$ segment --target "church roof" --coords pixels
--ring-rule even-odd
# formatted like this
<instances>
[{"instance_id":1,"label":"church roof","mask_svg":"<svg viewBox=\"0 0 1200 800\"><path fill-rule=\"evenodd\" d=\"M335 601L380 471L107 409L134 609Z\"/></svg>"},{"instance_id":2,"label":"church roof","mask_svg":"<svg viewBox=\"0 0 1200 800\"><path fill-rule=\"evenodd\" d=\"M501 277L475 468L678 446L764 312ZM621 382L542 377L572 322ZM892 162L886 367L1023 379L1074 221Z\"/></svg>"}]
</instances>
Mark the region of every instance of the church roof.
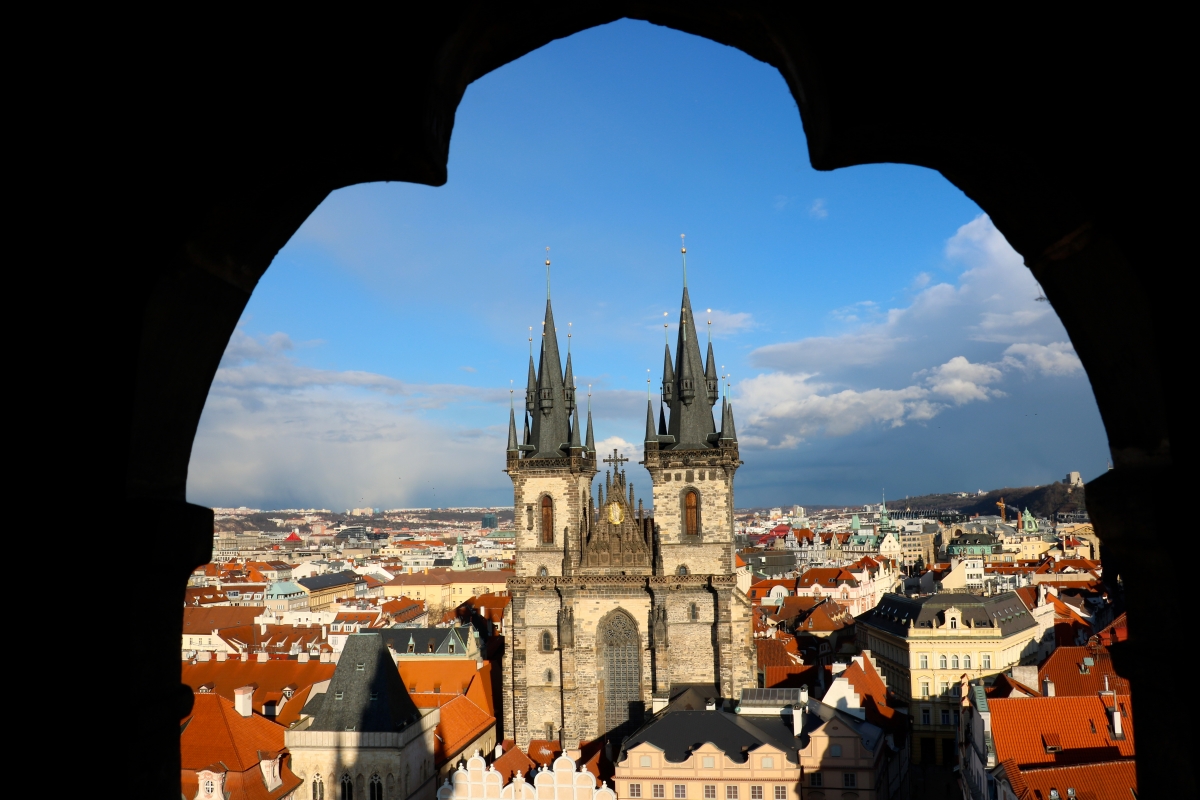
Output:
<instances>
[{"instance_id":1,"label":"church roof","mask_svg":"<svg viewBox=\"0 0 1200 800\"><path fill-rule=\"evenodd\" d=\"M322 731L394 732L419 718L419 713L400 678L400 674L380 635L373 632L352 634L348 638L319 708L315 712L311 730Z\"/></svg>"}]
</instances>

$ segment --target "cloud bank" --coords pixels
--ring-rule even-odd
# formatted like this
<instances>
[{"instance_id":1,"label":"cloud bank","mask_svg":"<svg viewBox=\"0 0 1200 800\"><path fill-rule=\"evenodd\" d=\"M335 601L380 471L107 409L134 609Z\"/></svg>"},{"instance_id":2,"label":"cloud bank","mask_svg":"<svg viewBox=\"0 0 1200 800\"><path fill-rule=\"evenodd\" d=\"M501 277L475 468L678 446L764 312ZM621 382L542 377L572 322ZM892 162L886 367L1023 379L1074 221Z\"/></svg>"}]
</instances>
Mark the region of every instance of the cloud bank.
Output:
<instances>
[{"instance_id":1,"label":"cloud bank","mask_svg":"<svg viewBox=\"0 0 1200 800\"><path fill-rule=\"evenodd\" d=\"M949 410L1006 396L1000 385L1016 374L1026 379L1075 377L1082 374L1082 366L1053 310L1036 299L1042 293L1021 259L984 214L960 228L944 247L947 261L967 267L954 282L934 282L928 271L918 274L911 285L915 292L908 305L884 310L869 299L831 313L832 318L850 328L837 335L813 337L761 347L751 353L751 365L766 371L738 382L735 396L744 425L742 438L750 447L791 448L814 436L842 437L872 426L895 427L925 422Z\"/></svg>"}]
</instances>

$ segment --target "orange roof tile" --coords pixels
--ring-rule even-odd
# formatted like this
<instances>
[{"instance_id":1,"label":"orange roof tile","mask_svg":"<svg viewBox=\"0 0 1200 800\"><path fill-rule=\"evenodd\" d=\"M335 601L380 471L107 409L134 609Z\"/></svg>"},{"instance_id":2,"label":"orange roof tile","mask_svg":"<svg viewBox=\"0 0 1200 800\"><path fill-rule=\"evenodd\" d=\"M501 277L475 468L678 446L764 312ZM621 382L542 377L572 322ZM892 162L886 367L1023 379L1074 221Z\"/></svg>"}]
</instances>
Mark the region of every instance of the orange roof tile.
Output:
<instances>
[{"instance_id":1,"label":"orange roof tile","mask_svg":"<svg viewBox=\"0 0 1200 800\"><path fill-rule=\"evenodd\" d=\"M214 630L252 624L255 617L262 615L267 609L263 606L218 606L216 607L185 607L183 617L183 635L211 634Z\"/></svg>"},{"instance_id":2,"label":"orange roof tile","mask_svg":"<svg viewBox=\"0 0 1200 800\"><path fill-rule=\"evenodd\" d=\"M216 694L195 694L192 712L182 721L180 752L182 769L197 770L222 762L231 771L241 772L259 765L258 751L277 752L284 748L284 727L257 714L244 718L235 710L233 702Z\"/></svg>"},{"instance_id":3,"label":"orange roof tile","mask_svg":"<svg viewBox=\"0 0 1200 800\"><path fill-rule=\"evenodd\" d=\"M1108 715L1104 702L1098 695L1086 697L1058 697L1002 698L989 699L994 743L998 761L1011 759L1022 767L1032 764L1069 764L1085 757L1089 760L1112 760L1134 757L1134 731L1129 695L1117 695L1117 702L1123 713L1122 723L1125 739L1117 740L1110 739ZM1048 752L1042 737L1046 734L1057 734L1062 748L1060 752Z\"/></svg>"},{"instance_id":4,"label":"orange roof tile","mask_svg":"<svg viewBox=\"0 0 1200 800\"><path fill-rule=\"evenodd\" d=\"M437 730L440 741L434 740L442 751L439 761L443 763L459 754L470 744L496 722L496 718L477 706L466 695L459 695L441 707L440 718Z\"/></svg>"},{"instance_id":5,"label":"orange roof tile","mask_svg":"<svg viewBox=\"0 0 1200 800\"><path fill-rule=\"evenodd\" d=\"M1128 800L1137 796L1136 766L1134 760L1122 760L1074 766L1061 766L1021 769L1011 761L1004 762L1005 775L1020 800L1042 800L1051 797L1050 791L1055 788L1064 800L1068 797L1068 789L1075 789L1075 796L1081 800Z\"/></svg>"},{"instance_id":6,"label":"orange roof tile","mask_svg":"<svg viewBox=\"0 0 1200 800\"><path fill-rule=\"evenodd\" d=\"M536 768L537 764L533 761L519 748L511 740L507 740L502 744L506 748L502 756L494 760L491 766L499 773L503 784L507 785L518 771L527 776L531 770Z\"/></svg>"},{"instance_id":7,"label":"orange roof tile","mask_svg":"<svg viewBox=\"0 0 1200 800\"><path fill-rule=\"evenodd\" d=\"M1115 672L1109 652L1104 647L1082 646L1063 646L1056 649L1039 670L1039 684L1048 676L1054 684L1056 696L1094 696L1103 690L1111 690L1123 694L1130 694L1129 682ZM1091 659L1093 663L1089 665L1084 663L1085 658Z\"/></svg>"},{"instance_id":8,"label":"orange roof tile","mask_svg":"<svg viewBox=\"0 0 1200 800\"><path fill-rule=\"evenodd\" d=\"M293 660L271 660L266 662L231 660L191 663L183 661L181 682L196 691L202 686L211 685L213 693L232 701L236 689L243 686L252 685L256 687L252 705L260 714L268 693L281 692L286 688L294 686L297 693L285 703L283 712L290 713L295 705L296 713L304 702L297 700L299 690L331 677L336 667L334 663L314 660L304 663Z\"/></svg>"}]
</instances>

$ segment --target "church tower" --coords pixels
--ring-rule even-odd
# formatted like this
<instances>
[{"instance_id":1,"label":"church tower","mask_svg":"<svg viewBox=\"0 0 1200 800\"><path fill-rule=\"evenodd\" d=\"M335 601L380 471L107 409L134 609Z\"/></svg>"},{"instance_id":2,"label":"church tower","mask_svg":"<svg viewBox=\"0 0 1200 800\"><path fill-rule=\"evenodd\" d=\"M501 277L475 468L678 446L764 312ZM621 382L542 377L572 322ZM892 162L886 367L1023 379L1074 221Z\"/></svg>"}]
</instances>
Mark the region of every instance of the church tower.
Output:
<instances>
[{"instance_id":1,"label":"church tower","mask_svg":"<svg viewBox=\"0 0 1200 800\"><path fill-rule=\"evenodd\" d=\"M528 368L523 443L518 443L515 415L511 408L506 470L514 486L514 522L516 530L516 576L563 576L578 562L592 516L590 485L597 471L594 451L591 413L588 409L586 438L582 437L569 342L565 374L563 370L548 284L546 305L536 372L531 348Z\"/></svg>"},{"instance_id":2,"label":"church tower","mask_svg":"<svg viewBox=\"0 0 1200 800\"><path fill-rule=\"evenodd\" d=\"M658 532L657 573L665 575L707 574L733 574L734 568L733 480L740 461L732 407L727 397L723 399L710 337L706 361L701 358L700 337L696 327L686 280L686 247L683 247L684 281L674 366L669 345L666 345L658 430L653 426L653 406L648 398L644 465L650 473L653 486L654 521ZM722 404L721 427L716 429L712 409L720 399Z\"/></svg>"}]
</instances>

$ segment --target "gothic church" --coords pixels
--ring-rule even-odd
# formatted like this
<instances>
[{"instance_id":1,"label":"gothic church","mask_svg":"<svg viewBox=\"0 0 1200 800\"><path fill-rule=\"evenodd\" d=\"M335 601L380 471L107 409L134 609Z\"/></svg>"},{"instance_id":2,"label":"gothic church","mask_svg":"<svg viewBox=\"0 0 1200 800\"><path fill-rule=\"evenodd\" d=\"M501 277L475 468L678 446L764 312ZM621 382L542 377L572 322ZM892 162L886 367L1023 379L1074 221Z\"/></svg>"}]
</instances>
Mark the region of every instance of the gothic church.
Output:
<instances>
[{"instance_id":1,"label":"gothic church","mask_svg":"<svg viewBox=\"0 0 1200 800\"><path fill-rule=\"evenodd\" d=\"M741 689L756 686L750 603L734 584L733 479L740 462L731 404L722 395L710 340L704 362L685 280L675 355L666 347L658 425L648 399L644 464L652 479L653 513L637 499L616 452L603 461L612 465L593 496L592 485L598 471L590 406L583 437L570 352L563 371L551 304L548 296L538 367L530 355L522 435L511 409L506 470L513 482L516 535L516 576L507 583L513 600L505 613L504 733L524 749L531 739L560 739L568 750L603 736L622 736L684 689L693 686L710 696L737 697ZM713 406L722 403L720 430L714 425Z\"/></svg>"}]
</instances>

